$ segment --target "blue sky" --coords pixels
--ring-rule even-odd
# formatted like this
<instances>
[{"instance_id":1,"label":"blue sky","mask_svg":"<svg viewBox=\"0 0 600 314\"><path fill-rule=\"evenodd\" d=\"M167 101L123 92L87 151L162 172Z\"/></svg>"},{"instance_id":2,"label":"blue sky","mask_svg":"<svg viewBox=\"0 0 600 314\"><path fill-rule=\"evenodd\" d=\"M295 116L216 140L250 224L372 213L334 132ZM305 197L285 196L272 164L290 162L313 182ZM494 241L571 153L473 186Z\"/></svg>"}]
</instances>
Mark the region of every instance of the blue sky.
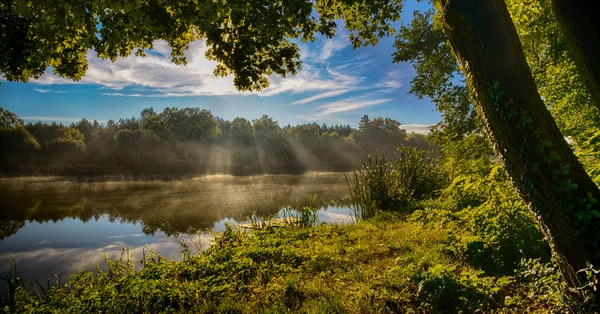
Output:
<instances>
[{"instance_id":1,"label":"blue sky","mask_svg":"<svg viewBox=\"0 0 600 314\"><path fill-rule=\"evenodd\" d=\"M362 115L391 117L406 125L408 130L424 130L423 126L438 122L440 117L429 100L419 100L408 94L414 71L409 64L392 64L393 38L383 38L376 47L367 47L353 50L344 29L340 28L333 39L317 38L316 42L301 45L303 68L297 75L285 78L273 77L269 88L261 92L238 92L233 86L232 77L216 78L212 74L215 63L204 58L206 48L203 42L195 42L186 53L188 60L188 66L178 66L170 63L170 51L165 42L156 42L154 52L145 58L132 57L121 59L114 63L96 58L92 52L88 54L89 68L85 78L76 83L54 76L49 72L39 80L26 83L3 82L0 86L0 106L12 111L27 121L53 121L68 123L85 118L102 122L107 120L128 117L138 117L142 109L153 106L158 112L168 106L185 107L192 106L211 110L213 114L226 119L232 119L239 116L252 119L266 113L279 121L281 125L311 122L334 124L346 123L356 126ZM425 9L427 4L408 1L403 13L403 23L408 23L414 9Z\"/></svg>"}]
</instances>

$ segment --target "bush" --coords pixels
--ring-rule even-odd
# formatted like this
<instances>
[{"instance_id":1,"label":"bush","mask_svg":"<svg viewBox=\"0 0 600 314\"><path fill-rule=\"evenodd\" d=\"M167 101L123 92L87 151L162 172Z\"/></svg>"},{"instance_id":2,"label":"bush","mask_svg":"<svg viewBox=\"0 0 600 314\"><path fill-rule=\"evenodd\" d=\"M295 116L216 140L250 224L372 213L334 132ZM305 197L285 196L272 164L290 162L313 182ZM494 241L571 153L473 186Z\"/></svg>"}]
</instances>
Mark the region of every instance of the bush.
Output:
<instances>
[{"instance_id":1,"label":"bush","mask_svg":"<svg viewBox=\"0 0 600 314\"><path fill-rule=\"evenodd\" d=\"M384 155L380 157L376 154L369 157L362 167L346 178L350 193L350 199L353 211L357 220L371 218L375 216L379 211L398 211L404 213L409 212L419 201L432 197L437 190L444 186L445 176L441 169L441 159L431 152L407 147L402 147L397 149L393 162Z\"/></svg>"},{"instance_id":2,"label":"bush","mask_svg":"<svg viewBox=\"0 0 600 314\"><path fill-rule=\"evenodd\" d=\"M544 262L549 260L550 251L532 215L527 206L508 183L502 169L497 165L488 167L488 172L484 175L462 175L455 178L451 184L441 192L441 196L439 200L430 204L430 208L414 212L409 219L415 221L420 221L433 228L442 228L447 230L447 251L454 256L471 264L492 275L513 275L522 258L541 258Z\"/></svg>"}]
</instances>

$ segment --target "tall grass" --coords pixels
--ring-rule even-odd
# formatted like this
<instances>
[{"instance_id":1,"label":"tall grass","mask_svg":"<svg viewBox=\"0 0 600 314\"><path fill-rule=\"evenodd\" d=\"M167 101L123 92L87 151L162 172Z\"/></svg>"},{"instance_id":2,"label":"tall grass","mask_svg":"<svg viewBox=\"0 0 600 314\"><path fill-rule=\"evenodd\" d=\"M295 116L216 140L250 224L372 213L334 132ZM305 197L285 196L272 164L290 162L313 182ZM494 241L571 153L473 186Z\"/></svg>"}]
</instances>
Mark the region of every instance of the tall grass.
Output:
<instances>
[{"instance_id":1,"label":"tall grass","mask_svg":"<svg viewBox=\"0 0 600 314\"><path fill-rule=\"evenodd\" d=\"M431 152L408 147L400 147L392 157L394 159L387 158L384 154L369 156L360 168L345 177L350 193L351 209L356 220L367 219L376 215L380 211L397 211L407 213L420 201L432 196L443 186L447 180L442 170L441 158Z\"/></svg>"},{"instance_id":2,"label":"tall grass","mask_svg":"<svg viewBox=\"0 0 600 314\"><path fill-rule=\"evenodd\" d=\"M362 166L350 175L345 175L346 180L350 194L351 207L355 220L367 219L374 217L377 212L381 210L391 210L396 207L398 201L394 192L395 185L394 168L385 155L379 156L375 153L373 156L369 156Z\"/></svg>"},{"instance_id":3,"label":"tall grass","mask_svg":"<svg viewBox=\"0 0 600 314\"><path fill-rule=\"evenodd\" d=\"M318 212L318 208L316 204L317 195L315 194L310 196L310 200L308 206L303 206L297 209L293 210L288 209L283 211L282 214L283 218L289 218L298 220L298 225L303 228L315 226L319 223Z\"/></svg>"},{"instance_id":4,"label":"tall grass","mask_svg":"<svg viewBox=\"0 0 600 314\"><path fill-rule=\"evenodd\" d=\"M293 226L303 228L311 227L318 225L319 221L318 212L319 208L316 204L317 195L315 194L310 196L309 205L293 207L289 206L282 209L278 214L279 217L275 216L271 216L263 221L260 221L255 214L251 215L248 219L253 230L254 229L261 229L267 227L284 227Z\"/></svg>"},{"instance_id":5,"label":"tall grass","mask_svg":"<svg viewBox=\"0 0 600 314\"><path fill-rule=\"evenodd\" d=\"M15 296L16 292L19 287L24 287L23 282L17 272L17 266L13 256L11 256L10 263L10 268L8 273L4 276L0 276L0 280L5 282L4 288L6 295L6 300L4 305L1 296L0 298L0 308L7 306L12 310L14 309L15 301Z\"/></svg>"}]
</instances>

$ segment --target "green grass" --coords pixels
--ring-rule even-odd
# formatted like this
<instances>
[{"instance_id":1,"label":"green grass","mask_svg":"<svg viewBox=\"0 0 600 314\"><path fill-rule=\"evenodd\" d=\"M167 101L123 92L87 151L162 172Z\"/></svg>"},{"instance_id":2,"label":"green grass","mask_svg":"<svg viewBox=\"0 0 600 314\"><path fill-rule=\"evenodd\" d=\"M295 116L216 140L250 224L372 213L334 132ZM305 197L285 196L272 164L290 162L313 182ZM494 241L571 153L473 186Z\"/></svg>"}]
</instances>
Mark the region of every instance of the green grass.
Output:
<instances>
[{"instance_id":1,"label":"green grass","mask_svg":"<svg viewBox=\"0 0 600 314\"><path fill-rule=\"evenodd\" d=\"M353 214L356 221L372 218L379 212L398 208L399 202L395 188L394 168L388 161L385 155L379 156L376 154L368 157L361 167L349 175L345 174L346 181L349 192L349 197Z\"/></svg>"},{"instance_id":2,"label":"green grass","mask_svg":"<svg viewBox=\"0 0 600 314\"><path fill-rule=\"evenodd\" d=\"M487 277L484 272L453 258L445 249L447 232L442 229L427 228L421 223L403 221L392 215L386 215L352 225L327 225L304 228L284 228L257 230L250 233L239 231L229 226L210 249L198 255L187 258L182 262L168 261L152 252L146 252L143 270L135 272L130 258L126 252L121 260L108 261L108 271L99 271L97 275L87 272L74 275L69 283L60 288L51 288L40 298L18 287L15 292L14 309L5 306L5 312L52 313L144 313L169 312L224 313L401 313L511 312L516 311L534 312L540 306L539 299L528 283L519 281L513 277Z\"/></svg>"}]
</instances>

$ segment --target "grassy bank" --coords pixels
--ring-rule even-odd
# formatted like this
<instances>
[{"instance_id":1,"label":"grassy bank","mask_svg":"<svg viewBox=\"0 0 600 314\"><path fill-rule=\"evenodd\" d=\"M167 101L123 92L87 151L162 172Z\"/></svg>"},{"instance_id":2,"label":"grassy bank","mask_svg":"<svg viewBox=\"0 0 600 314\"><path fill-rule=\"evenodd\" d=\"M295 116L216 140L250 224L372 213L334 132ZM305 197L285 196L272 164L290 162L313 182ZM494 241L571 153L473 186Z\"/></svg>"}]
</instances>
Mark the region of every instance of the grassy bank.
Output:
<instances>
[{"instance_id":1,"label":"grassy bank","mask_svg":"<svg viewBox=\"0 0 600 314\"><path fill-rule=\"evenodd\" d=\"M220 313L563 313L589 312L590 295L578 304L569 293L556 267L551 261L549 247L525 202L516 194L499 164L488 158L465 160L449 158L442 163L437 155L403 148L396 161L373 158L346 180L358 224L314 226L314 206L305 206L302 210L304 224L298 227L274 228L245 232L229 227L208 250L179 262L169 261L151 252L144 257L142 270L135 273L132 260L126 253L120 261L108 261L108 271L84 272L74 276L66 286L48 289L36 296L20 288L13 290L13 302L3 308L8 312L51 313L146 313L169 312Z\"/></svg>"},{"instance_id":2,"label":"grassy bank","mask_svg":"<svg viewBox=\"0 0 600 314\"><path fill-rule=\"evenodd\" d=\"M65 287L52 288L40 297L30 294L21 288L17 289L14 307L5 306L6 312L55 313L123 313L186 312L209 313L366 313L413 312L417 313L500 312L564 310L569 303L559 292L553 269L531 262L513 276L491 276L466 262L448 250L450 235L447 229L431 227L417 219L407 221L388 214L353 225L341 226L336 225L301 228L269 229L246 233L230 228L216 240L215 245L199 255L186 258L183 262L168 261L150 252L145 257L143 270L134 273L132 261L125 256L119 261L109 262L109 270L96 275L86 272L75 275Z\"/></svg>"}]
</instances>

